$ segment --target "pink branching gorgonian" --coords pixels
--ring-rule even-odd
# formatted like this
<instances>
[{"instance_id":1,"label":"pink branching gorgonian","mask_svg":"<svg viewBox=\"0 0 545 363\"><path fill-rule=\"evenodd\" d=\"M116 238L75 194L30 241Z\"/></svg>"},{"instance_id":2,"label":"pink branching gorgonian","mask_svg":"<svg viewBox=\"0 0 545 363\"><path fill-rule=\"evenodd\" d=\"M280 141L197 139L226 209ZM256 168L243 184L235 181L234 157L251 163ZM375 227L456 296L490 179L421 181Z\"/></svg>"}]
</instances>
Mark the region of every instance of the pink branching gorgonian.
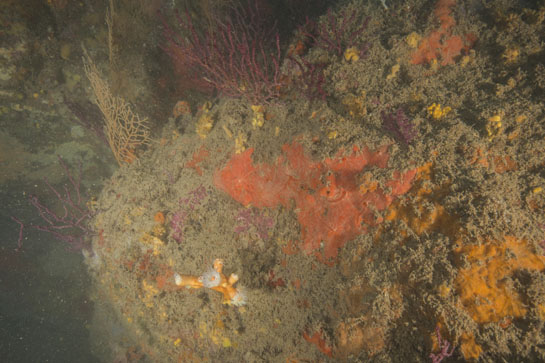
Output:
<instances>
[{"instance_id":1,"label":"pink branching gorgonian","mask_svg":"<svg viewBox=\"0 0 545 363\"><path fill-rule=\"evenodd\" d=\"M64 185L62 191L55 188L46 178L44 181L57 200L58 208L54 208L50 205L45 204L36 195L31 195L29 199L31 204L35 207L43 222L37 224L29 224L29 227L52 234L57 240L66 243L69 248L77 251L90 248L89 242L89 238L94 232L89 225L90 220L95 213L88 203L88 199L83 196L81 190L81 181L82 173L80 164L79 173L75 178L71 173L67 165L60 156L58 156L59 162L63 169L68 179L69 183ZM26 224L12 216L12 220L19 224L20 228L17 251L22 249L23 230Z\"/></svg>"},{"instance_id":2,"label":"pink branching gorgonian","mask_svg":"<svg viewBox=\"0 0 545 363\"><path fill-rule=\"evenodd\" d=\"M214 88L221 94L231 97L244 97L254 104L266 103L280 95L280 73L281 53L279 36L275 24L268 25L263 7L259 1L249 2L247 7L235 7L224 20L216 13L213 24L206 29L197 26L187 10L183 16L176 12L180 31L175 31L164 21L167 43L165 49L175 63L181 64L187 72L197 78L194 84L201 84L205 88Z\"/></svg>"}]
</instances>

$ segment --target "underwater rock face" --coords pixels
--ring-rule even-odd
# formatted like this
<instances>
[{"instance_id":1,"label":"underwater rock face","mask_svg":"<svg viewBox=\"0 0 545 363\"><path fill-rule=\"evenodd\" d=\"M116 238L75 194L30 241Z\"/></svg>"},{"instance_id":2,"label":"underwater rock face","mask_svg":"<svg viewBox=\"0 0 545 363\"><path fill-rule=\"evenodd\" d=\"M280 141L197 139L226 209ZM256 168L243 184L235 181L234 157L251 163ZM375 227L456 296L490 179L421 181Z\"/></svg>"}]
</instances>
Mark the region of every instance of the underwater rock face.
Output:
<instances>
[{"instance_id":1,"label":"underwater rock face","mask_svg":"<svg viewBox=\"0 0 545 363\"><path fill-rule=\"evenodd\" d=\"M275 207L281 205L288 208L292 200L301 229L302 249L308 254L323 248L323 257L328 260L337 256L339 248L358 235L366 232L368 227L381 223L383 219L374 214L387 208L397 196L407 192L416 173L416 168L403 173L395 171L392 179L384 184L390 191L375 185L371 188L357 184L356 177L368 167L375 166L385 169L389 156L386 145L373 152L366 148L362 150L354 146L351 154L344 156L342 150L335 158L328 158L321 162L314 162L306 156L301 145L294 143L282 146L283 153L273 165L262 164L254 165L251 159L253 149L249 149L242 153L233 155L225 167L217 172L215 178L216 186L225 191L240 203L257 207Z\"/></svg>"},{"instance_id":2,"label":"underwater rock face","mask_svg":"<svg viewBox=\"0 0 545 363\"><path fill-rule=\"evenodd\" d=\"M244 1L265 17L237 16L230 2L191 1L186 13L181 1L129 1L5 0L0 7L0 23L5 25L0 42L0 187L7 225L13 233L3 239L0 268L10 302L2 341L10 351L4 361L35 361L41 347L56 354L65 349L80 359L77 348L89 343L100 358L79 361L236 362L407 361L545 361L545 161L545 65L545 8L542 3L474 0L348 1L326 8L332 1ZM150 142L122 145L121 168L105 141L104 117L94 103L81 57L83 43L110 91L104 107L124 112L109 119L148 119ZM76 254L72 264L60 252L70 240L54 233L61 243L51 250L25 228L72 234L62 222L77 196L77 208L87 216L72 219L86 229L84 267ZM90 325L64 319L73 310L87 321L91 304L97 308L89 341L79 332ZM82 164L82 193L72 192L69 171ZM59 329L80 325L77 334L48 334L48 317ZM73 279L69 273L87 267L92 281ZM29 213L17 214L27 195L32 195ZM49 341L28 346L35 336L49 336ZM70 308L62 297L74 293L78 298ZM42 361L78 361L73 358L43 357ZM57 154L70 166L59 168ZM51 285L40 281L48 274Z\"/></svg>"}]
</instances>

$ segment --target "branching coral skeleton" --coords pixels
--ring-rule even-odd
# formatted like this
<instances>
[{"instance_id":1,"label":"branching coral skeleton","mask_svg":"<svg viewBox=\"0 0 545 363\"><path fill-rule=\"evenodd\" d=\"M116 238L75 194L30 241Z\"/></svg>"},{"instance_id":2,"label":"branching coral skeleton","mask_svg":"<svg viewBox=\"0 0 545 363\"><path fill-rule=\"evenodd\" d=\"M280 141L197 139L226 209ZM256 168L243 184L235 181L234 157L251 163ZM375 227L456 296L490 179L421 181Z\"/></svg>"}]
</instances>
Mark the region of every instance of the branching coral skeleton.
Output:
<instances>
[{"instance_id":1,"label":"branching coral skeleton","mask_svg":"<svg viewBox=\"0 0 545 363\"><path fill-rule=\"evenodd\" d=\"M197 289L204 287L223 293L223 303L238 306L242 306L246 304L246 296L241 288L235 288L234 285L239 279L237 275L232 273L228 278L223 274L223 261L220 259L216 259L213 264L213 268L206 272L201 276L183 275L176 273L174 277L176 285L180 287L193 288Z\"/></svg>"}]
</instances>

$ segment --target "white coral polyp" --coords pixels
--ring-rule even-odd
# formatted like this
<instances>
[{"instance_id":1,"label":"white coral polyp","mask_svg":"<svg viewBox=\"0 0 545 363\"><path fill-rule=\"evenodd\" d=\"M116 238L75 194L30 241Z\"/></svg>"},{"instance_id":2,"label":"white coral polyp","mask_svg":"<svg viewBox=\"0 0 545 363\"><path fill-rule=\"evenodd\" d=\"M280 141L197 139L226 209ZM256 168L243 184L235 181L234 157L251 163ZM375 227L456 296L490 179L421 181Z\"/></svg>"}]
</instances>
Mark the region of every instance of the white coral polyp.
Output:
<instances>
[{"instance_id":1,"label":"white coral polyp","mask_svg":"<svg viewBox=\"0 0 545 363\"><path fill-rule=\"evenodd\" d=\"M178 286L182 284L182 278L180 274L176 273L174 275L175 284Z\"/></svg>"},{"instance_id":2,"label":"white coral polyp","mask_svg":"<svg viewBox=\"0 0 545 363\"><path fill-rule=\"evenodd\" d=\"M221 276L219 272L214 269L210 269L201 276L202 282L204 287L209 288L211 288L219 286L221 282Z\"/></svg>"},{"instance_id":3,"label":"white coral polyp","mask_svg":"<svg viewBox=\"0 0 545 363\"><path fill-rule=\"evenodd\" d=\"M238 288L236 293L232 298L230 302L231 305L238 306L242 306L246 304L247 300L246 294L244 290L242 288Z\"/></svg>"}]
</instances>

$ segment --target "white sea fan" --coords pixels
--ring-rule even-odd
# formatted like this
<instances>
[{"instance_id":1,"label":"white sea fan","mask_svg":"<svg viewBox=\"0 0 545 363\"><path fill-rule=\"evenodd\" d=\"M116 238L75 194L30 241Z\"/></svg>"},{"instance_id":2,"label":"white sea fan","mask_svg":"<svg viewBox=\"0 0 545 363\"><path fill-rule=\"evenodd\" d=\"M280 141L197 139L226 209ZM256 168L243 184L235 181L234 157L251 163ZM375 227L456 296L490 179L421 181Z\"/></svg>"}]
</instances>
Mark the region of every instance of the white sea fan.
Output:
<instances>
[{"instance_id":1,"label":"white sea fan","mask_svg":"<svg viewBox=\"0 0 545 363\"><path fill-rule=\"evenodd\" d=\"M220 285L221 281L221 276L219 272L218 272L214 269L210 269L201 276L202 282L204 287L209 288L215 287Z\"/></svg>"}]
</instances>

